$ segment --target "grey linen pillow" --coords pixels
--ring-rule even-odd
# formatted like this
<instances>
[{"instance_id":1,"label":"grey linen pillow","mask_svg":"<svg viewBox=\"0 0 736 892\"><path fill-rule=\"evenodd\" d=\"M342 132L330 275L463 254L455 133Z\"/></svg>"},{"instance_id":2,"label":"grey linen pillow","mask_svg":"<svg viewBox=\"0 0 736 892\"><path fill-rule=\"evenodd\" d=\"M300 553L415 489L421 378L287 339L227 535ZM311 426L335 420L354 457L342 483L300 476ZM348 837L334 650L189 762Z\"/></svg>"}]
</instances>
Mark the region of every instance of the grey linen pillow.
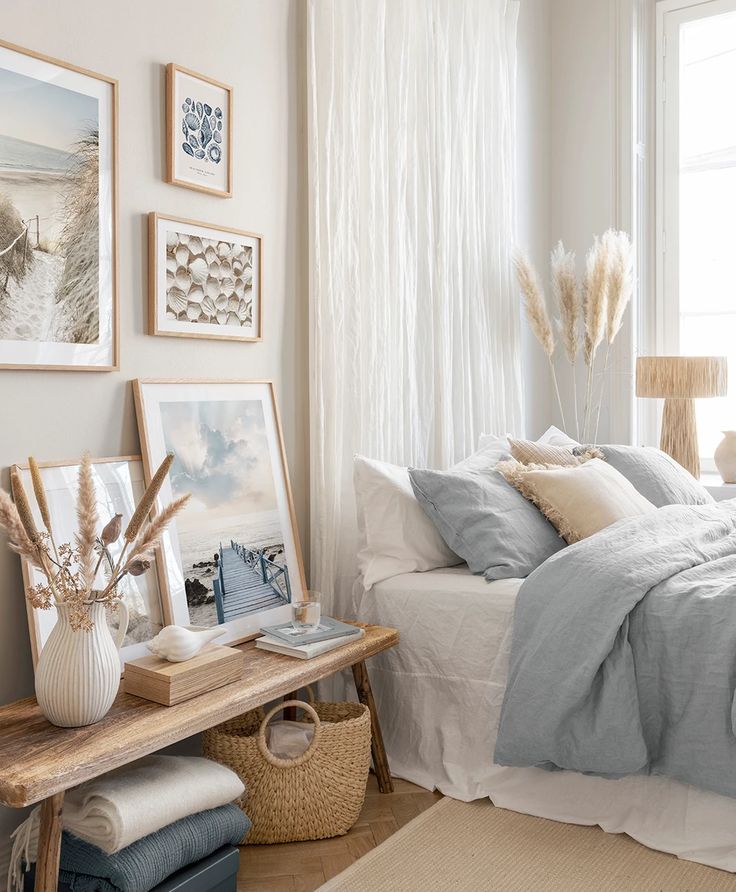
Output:
<instances>
[{"instance_id":1,"label":"grey linen pillow","mask_svg":"<svg viewBox=\"0 0 736 892\"><path fill-rule=\"evenodd\" d=\"M549 557L565 546L555 529L533 504L525 499L495 468L495 460L489 468L459 467L446 471L409 469L411 484L419 504L434 523L448 546L469 565L471 572L484 575L487 580L526 577Z\"/></svg>"},{"instance_id":2,"label":"grey linen pillow","mask_svg":"<svg viewBox=\"0 0 736 892\"><path fill-rule=\"evenodd\" d=\"M648 447L621 445L603 445L598 447L609 464L623 475L641 494L658 508L673 504L688 504L692 505L709 504L715 501L706 489L686 470L665 452L653 447ZM573 451L579 452L580 446Z\"/></svg>"}]
</instances>

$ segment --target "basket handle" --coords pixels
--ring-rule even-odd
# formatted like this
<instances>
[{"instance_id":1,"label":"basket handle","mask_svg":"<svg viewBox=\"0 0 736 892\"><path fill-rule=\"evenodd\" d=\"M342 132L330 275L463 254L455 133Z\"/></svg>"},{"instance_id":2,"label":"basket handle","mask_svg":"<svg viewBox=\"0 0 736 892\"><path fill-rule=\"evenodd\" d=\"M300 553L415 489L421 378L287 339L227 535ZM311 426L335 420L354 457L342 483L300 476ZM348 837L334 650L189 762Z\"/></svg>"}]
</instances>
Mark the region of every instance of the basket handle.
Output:
<instances>
[{"instance_id":1,"label":"basket handle","mask_svg":"<svg viewBox=\"0 0 736 892\"><path fill-rule=\"evenodd\" d=\"M312 758L318 746L322 731L321 721L313 706L306 702L295 700L289 700L274 706L265 716L260 726L256 740L259 751L264 759L271 765L278 768L292 768L304 764ZM290 759L285 759L275 756L268 748L266 740L266 728L271 719L285 708L291 706L300 707L308 713L314 722L314 732L312 740L306 750L298 756Z\"/></svg>"}]
</instances>

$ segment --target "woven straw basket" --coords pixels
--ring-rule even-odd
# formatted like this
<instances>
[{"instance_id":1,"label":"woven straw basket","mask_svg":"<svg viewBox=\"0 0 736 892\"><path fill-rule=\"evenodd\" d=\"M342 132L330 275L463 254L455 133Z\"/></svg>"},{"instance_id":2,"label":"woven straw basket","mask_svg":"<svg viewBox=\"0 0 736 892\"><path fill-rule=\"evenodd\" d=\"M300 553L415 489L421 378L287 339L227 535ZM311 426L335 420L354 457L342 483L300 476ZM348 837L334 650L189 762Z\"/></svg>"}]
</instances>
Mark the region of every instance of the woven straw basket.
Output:
<instances>
[{"instance_id":1,"label":"woven straw basket","mask_svg":"<svg viewBox=\"0 0 736 892\"><path fill-rule=\"evenodd\" d=\"M287 701L274 707L266 714L257 709L204 732L203 755L229 767L240 776L246 787L243 807L253 824L247 840L249 844L267 844L326 838L345 834L358 819L364 800L370 761L371 726L368 707L348 702L311 704L298 701ZM314 736L307 750L295 759L280 759L267 750L266 728L272 717L289 705L303 708L314 723Z\"/></svg>"}]
</instances>

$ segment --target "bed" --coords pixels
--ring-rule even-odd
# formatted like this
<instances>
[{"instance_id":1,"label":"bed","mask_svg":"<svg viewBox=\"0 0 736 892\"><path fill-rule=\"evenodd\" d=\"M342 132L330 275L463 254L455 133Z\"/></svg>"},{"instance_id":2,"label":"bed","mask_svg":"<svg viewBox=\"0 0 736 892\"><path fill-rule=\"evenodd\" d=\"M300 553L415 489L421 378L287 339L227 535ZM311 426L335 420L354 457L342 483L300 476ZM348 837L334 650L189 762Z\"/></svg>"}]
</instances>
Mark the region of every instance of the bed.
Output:
<instances>
[{"instance_id":1,"label":"bed","mask_svg":"<svg viewBox=\"0 0 736 892\"><path fill-rule=\"evenodd\" d=\"M504 579L489 583L463 566L400 574L375 584L366 592L358 582L355 594L360 620L398 627L401 634L401 646L374 659L371 672L393 774L423 786L466 801L488 796L499 807L570 823L597 824L609 832L625 832L647 846L725 870L736 871L736 800L662 777L631 776L613 780L566 771L551 772L536 768L501 767L492 761L507 678L516 598L523 579Z\"/></svg>"}]
</instances>

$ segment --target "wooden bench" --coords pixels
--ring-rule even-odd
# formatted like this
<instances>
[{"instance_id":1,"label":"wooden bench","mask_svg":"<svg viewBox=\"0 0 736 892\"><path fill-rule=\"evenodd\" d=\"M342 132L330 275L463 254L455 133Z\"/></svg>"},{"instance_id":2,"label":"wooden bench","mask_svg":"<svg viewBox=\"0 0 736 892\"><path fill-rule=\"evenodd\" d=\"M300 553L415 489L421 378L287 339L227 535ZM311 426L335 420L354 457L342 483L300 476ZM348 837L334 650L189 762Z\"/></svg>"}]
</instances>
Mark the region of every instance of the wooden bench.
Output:
<instances>
[{"instance_id":1,"label":"wooden bench","mask_svg":"<svg viewBox=\"0 0 736 892\"><path fill-rule=\"evenodd\" d=\"M257 649L252 641L239 646L245 654L243 679L170 708L125 693L119 694L110 712L101 722L81 728L63 729L51 725L42 715L34 697L0 707L0 804L19 808L42 802L36 887L39 892L55 891L58 878L64 791L243 713L327 677L351 666L360 702L368 706L372 721L372 754L380 792L391 792L393 788L365 659L399 644L398 630L376 626L365 626L366 634L362 639L310 660L302 660Z\"/></svg>"}]
</instances>

